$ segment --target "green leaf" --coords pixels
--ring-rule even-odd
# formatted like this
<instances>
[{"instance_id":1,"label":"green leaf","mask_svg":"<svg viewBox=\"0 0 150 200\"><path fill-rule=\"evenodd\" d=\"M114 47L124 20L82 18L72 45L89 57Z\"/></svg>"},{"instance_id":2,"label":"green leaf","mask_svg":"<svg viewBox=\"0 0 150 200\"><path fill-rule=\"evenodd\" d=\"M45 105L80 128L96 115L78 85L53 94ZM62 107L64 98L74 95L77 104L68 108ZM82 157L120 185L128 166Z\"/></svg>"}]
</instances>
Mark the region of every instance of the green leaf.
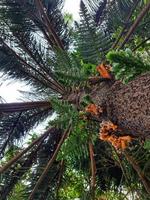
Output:
<instances>
[{"instance_id":1,"label":"green leaf","mask_svg":"<svg viewBox=\"0 0 150 200\"><path fill-rule=\"evenodd\" d=\"M148 150L150 150L150 139L148 140L146 140L144 144L144 148Z\"/></svg>"}]
</instances>

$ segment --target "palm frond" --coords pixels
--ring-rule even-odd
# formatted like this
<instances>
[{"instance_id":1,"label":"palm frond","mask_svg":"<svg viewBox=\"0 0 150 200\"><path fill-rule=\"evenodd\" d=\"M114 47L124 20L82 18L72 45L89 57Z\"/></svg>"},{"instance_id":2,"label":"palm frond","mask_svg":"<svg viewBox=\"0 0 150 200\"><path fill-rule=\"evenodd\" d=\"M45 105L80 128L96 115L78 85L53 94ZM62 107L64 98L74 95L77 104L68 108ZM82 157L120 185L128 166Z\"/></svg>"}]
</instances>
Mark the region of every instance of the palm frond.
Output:
<instances>
[{"instance_id":1,"label":"palm frond","mask_svg":"<svg viewBox=\"0 0 150 200\"><path fill-rule=\"evenodd\" d=\"M37 156L37 152L39 149L41 145L41 141L30 154L29 152L28 158L24 159L21 163L20 161L20 167L16 166L19 168L13 171L11 171L12 176L11 177L13 178L8 179L10 178L5 178L5 177L9 175L8 174L4 175L4 179L3 185L1 193L1 198L2 200L6 199L6 198L10 193L14 187L22 177L32 166Z\"/></svg>"},{"instance_id":2,"label":"palm frond","mask_svg":"<svg viewBox=\"0 0 150 200\"><path fill-rule=\"evenodd\" d=\"M134 22L127 33L121 45L120 45L119 49L123 48L124 46L128 41L130 37L133 33L139 24L148 12L149 12L150 8L150 3L147 3L139 14Z\"/></svg>"},{"instance_id":3,"label":"palm frond","mask_svg":"<svg viewBox=\"0 0 150 200\"><path fill-rule=\"evenodd\" d=\"M1 57L2 59L0 65L1 63L1 71L5 72L9 77L14 78L21 79L22 81L26 81L30 84L31 82L33 86L34 85L35 89L37 87L39 90L43 88L47 89L48 88L59 93L60 92L61 94L63 90L63 86L62 86L54 80L52 79L51 74L45 74L45 70L41 69L41 66L37 66L37 63L34 63L29 60L28 59L26 56L23 57L12 48L1 38L0 39L0 45L1 43L0 51ZM36 60L36 57L33 58ZM31 55L33 56L33 52ZM27 49L30 51L32 50Z\"/></svg>"},{"instance_id":4,"label":"palm frond","mask_svg":"<svg viewBox=\"0 0 150 200\"><path fill-rule=\"evenodd\" d=\"M25 185L25 190L21 193L24 197L24 199L28 198L28 196L31 192L36 182L38 177L41 173L52 156L60 139L62 133L60 129L57 129L53 127L51 128L50 128L39 138L38 143L34 143L36 144L27 152L18 160L14 163L13 162L13 166L9 168L6 172L2 174L1 179L1 185L2 189L1 196L2 199L6 199L4 198L10 194L11 197L11 192L12 192L15 185L20 181L28 181L28 185ZM57 161L53 163L52 167L49 171L46 178L44 183L41 187L42 187L42 192L40 187L38 192L38 197L34 199L39 199L50 194L53 196L54 191L49 188L49 181L52 180L52 183L55 183L53 179L53 175L55 180L56 177L57 179L56 173L58 176L59 166L59 161L58 163ZM13 174L10 177L9 174ZM46 195L47 191L48 189L48 194ZM56 185L58 184L53 184Z\"/></svg>"},{"instance_id":5,"label":"palm frond","mask_svg":"<svg viewBox=\"0 0 150 200\"><path fill-rule=\"evenodd\" d=\"M49 63L53 63L54 69L54 73L58 81L62 84L67 88L69 89L69 88L78 86L85 85L86 80L88 79L88 75L86 74L86 70L80 60L79 56L74 53L67 52L60 50L56 50L56 54L54 59L50 60L49 58Z\"/></svg>"},{"instance_id":6,"label":"palm frond","mask_svg":"<svg viewBox=\"0 0 150 200\"><path fill-rule=\"evenodd\" d=\"M93 0L95 1L91 0L83 0L84 3L88 10L90 14L93 18L97 26L101 24L103 20L104 12L106 12L106 8L108 1L109 0Z\"/></svg>"},{"instance_id":7,"label":"palm frond","mask_svg":"<svg viewBox=\"0 0 150 200\"><path fill-rule=\"evenodd\" d=\"M35 32L38 30L42 31L44 35L48 36L50 42L49 44L55 45L61 48L63 48L62 44L66 48L68 44L67 41L69 40L68 35L68 29L63 19L63 16L60 10L61 10L63 5L63 1L62 0L58 0L54 2L51 0L46 1L46 0L42 1L42 2L38 0L33 1L27 0L23 1L23 3L17 0L13 1L14 0L3 0L1 4L1 11L2 9L1 16L2 14L1 20L5 19L5 23L7 19L7 21L11 26L11 30L12 32L17 31L29 32L31 30ZM28 27L32 27L32 29L30 28ZM62 41L64 41L64 45L63 43Z\"/></svg>"},{"instance_id":8,"label":"palm frond","mask_svg":"<svg viewBox=\"0 0 150 200\"><path fill-rule=\"evenodd\" d=\"M131 23L131 21L126 21L127 17L132 9L132 8L135 4L135 1L129 0L125 1L119 0L115 1L113 1L109 3L107 13L105 16L105 18L107 21L107 31L111 32L109 33L114 33L118 28L124 26L126 23L126 28L128 28Z\"/></svg>"},{"instance_id":9,"label":"palm frond","mask_svg":"<svg viewBox=\"0 0 150 200\"><path fill-rule=\"evenodd\" d=\"M62 94L64 90L63 86L55 79L53 72L53 66L49 66L47 62L48 57L54 54L54 46L62 49L67 48L68 39L67 39L69 35L67 26L64 21L59 7L62 3L62 1L57 1L53 4L51 0L42 2L37 0L38 1L29 1L27 0L22 3L20 1L4 0L1 5L1 21L2 29L0 30L1 40L1 54L5 57L2 60L6 61L6 55L7 57L6 51L9 52L9 59L7 59L12 61L12 55L16 61L14 62L19 62L20 66L13 69L16 65L10 66L8 65L13 63L3 63L2 71L3 70L7 71L8 74L14 78L20 78L24 77L24 80L29 81L34 84L37 81L37 85L41 85L51 89L54 91ZM16 14L11 18L13 12ZM42 38L46 36L46 39ZM40 37L40 43L38 41ZM32 26L32 28L27 28ZM15 73L16 70L18 73ZM43 42L43 46L41 45ZM18 71L19 67L20 71Z\"/></svg>"},{"instance_id":10,"label":"palm frond","mask_svg":"<svg viewBox=\"0 0 150 200\"><path fill-rule=\"evenodd\" d=\"M88 62L93 64L97 64L102 61L102 60L104 57L104 55L108 50L110 48L111 42L110 38L105 33L105 32L96 27L96 25L94 21L91 17L88 11L83 2L82 0L81 2L80 9L81 7L80 18L81 18L80 23L76 26L78 26L77 37L76 36L77 46L77 50L79 51L84 62Z\"/></svg>"},{"instance_id":11,"label":"palm frond","mask_svg":"<svg viewBox=\"0 0 150 200\"><path fill-rule=\"evenodd\" d=\"M14 141L18 141L29 132L29 130L42 121L46 118L51 114L52 114L52 110L51 105L47 102L38 102L32 103L22 103L2 104L0 105L1 111L0 110L1 115L1 119L0 128L1 131L0 136L0 155L3 156L3 154L7 148L9 146L10 146L16 142Z\"/></svg>"},{"instance_id":12,"label":"palm frond","mask_svg":"<svg viewBox=\"0 0 150 200\"><path fill-rule=\"evenodd\" d=\"M65 140L69 135L72 127L71 122L70 120L68 127L64 132L54 152L51 158L47 164L45 168L37 182L31 193L29 197L30 200L32 200L39 187L42 183L44 179L47 175L49 171L49 170L53 164L56 159L57 155L60 150L61 147Z\"/></svg>"},{"instance_id":13,"label":"palm frond","mask_svg":"<svg viewBox=\"0 0 150 200\"><path fill-rule=\"evenodd\" d=\"M52 157L57 146L60 140L62 132L60 129L53 128L52 130L51 128L51 133L47 139L45 140L40 149L38 152L38 155L37 160L34 166L33 165L33 170L31 171L27 180L29 183L25 191L25 194L27 198L28 198L32 191L38 180L38 177L40 177L42 173L49 161ZM56 194L54 189L57 185L57 180L59 169L59 162L55 161L49 170L49 171L42 184L38 189L35 194L34 199L41 199L45 200L43 198L47 199L49 195L50 200L51 199L55 199L55 196Z\"/></svg>"},{"instance_id":14,"label":"palm frond","mask_svg":"<svg viewBox=\"0 0 150 200\"><path fill-rule=\"evenodd\" d=\"M134 47L136 45L134 44L136 40L135 38L140 38L144 39L148 38L149 32L149 28L150 24L148 18L149 20L149 15L150 13L148 12L149 8L148 7L148 3L138 0L135 1L131 0L121 1L123 0L118 0L116 1L111 1L107 4L107 8L105 13L104 11L103 21L105 22L104 27L105 31L114 39L114 44L113 42L112 48L115 48L121 46L121 49L124 45L124 44L122 45L124 38L126 37L129 39L130 43L129 47L131 47L131 43ZM136 19L140 17L138 15L143 8L147 7L147 10L141 19ZM133 24L137 23L138 26L134 29L135 25ZM125 35L130 33L131 31L131 33L128 38L128 34L127 36ZM143 33L143 27L145 31ZM135 30L130 30L131 28ZM124 42L126 45L126 40Z\"/></svg>"},{"instance_id":15,"label":"palm frond","mask_svg":"<svg viewBox=\"0 0 150 200\"><path fill-rule=\"evenodd\" d=\"M123 26L121 31L115 42L113 43L112 48L112 49L116 47L117 46L119 41L124 34L124 32L125 32L128 25L134 12L140 1L138 0L132 5L134 6L131 6L131 8L129 12L125 23L124 26Z\"/></svg>"},{"instance_id":16,"label":"palm frond","mask_svg":"<svg viewBox=\"0 0 150 200\"><path fill-rule=\"evenodd\" d=\"M17 160L19 160L34 147L40 142L44 139L52 132L52 128L50 128L46 130L44 134L42 134L42 135L31 142L31 144L29 144L27 148L25 148L17 153L17 155L16 154L13 158L9 159L10 160L6 163L2 161L2 167L0 169L0 173L4 173L5 172L9 169L10 169L12 165L17 164L15 163L19 161ZM14 153L16 153L14 150L16 147L15 145L15 148L13 147L9 149L6 153L6 154L10 154L12 156L10 153L12 151Z\"/></svg>"}]
</instances>

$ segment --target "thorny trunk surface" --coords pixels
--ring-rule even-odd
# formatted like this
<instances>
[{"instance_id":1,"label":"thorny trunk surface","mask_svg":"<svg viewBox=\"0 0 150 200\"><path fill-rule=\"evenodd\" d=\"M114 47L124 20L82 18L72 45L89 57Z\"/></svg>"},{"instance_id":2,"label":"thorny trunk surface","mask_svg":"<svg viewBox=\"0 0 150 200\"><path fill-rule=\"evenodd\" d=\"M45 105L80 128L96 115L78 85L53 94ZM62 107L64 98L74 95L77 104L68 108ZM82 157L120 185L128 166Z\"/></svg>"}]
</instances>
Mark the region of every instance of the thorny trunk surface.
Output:
<instances>
[{"instance_id":1,"label":"thorny trunk surface","mask_svg":"<svg viewBox=\"0 0 150 200\"><path fill-rule=\"evenodd\" d=\"M124 134L131 134L135 136L145 137L149 138L150 136L150 73L148 73L137 77L137 78L127 84L124 84L119 81L116 81L113 83L105 81L105 82L95 85L90 95L95 104L102 106L104 109L105 114L107 119L110 120L117 125L123 130L124 130Z\"/></svg>"}]
</instances>

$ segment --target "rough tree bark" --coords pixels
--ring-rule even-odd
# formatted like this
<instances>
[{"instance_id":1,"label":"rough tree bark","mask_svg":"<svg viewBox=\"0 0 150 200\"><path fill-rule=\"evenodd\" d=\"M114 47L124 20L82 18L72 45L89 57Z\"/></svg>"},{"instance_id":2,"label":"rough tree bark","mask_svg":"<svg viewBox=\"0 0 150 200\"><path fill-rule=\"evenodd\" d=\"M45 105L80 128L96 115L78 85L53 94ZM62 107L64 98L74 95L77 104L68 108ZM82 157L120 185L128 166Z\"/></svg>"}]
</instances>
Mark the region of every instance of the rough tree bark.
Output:
<instances>
[{"instance_id":1,"label":"rough tree bark","mask_svg":"<svg viewBox=\"0 0 150 200\"><path fill-rule=\"evenodd\" d=\"M125 85L119 81L112 82L110 81L106 81L99 84L95 85L90 95L94 102L98 105L103 107L104 109L104 113L107 119L111 120L112 122L116 124L123 130L125 134L130 134L134 136L148 138L150 137L150 73L146 73L137 77L137 78Z\"/></svg>"}]
</instances>

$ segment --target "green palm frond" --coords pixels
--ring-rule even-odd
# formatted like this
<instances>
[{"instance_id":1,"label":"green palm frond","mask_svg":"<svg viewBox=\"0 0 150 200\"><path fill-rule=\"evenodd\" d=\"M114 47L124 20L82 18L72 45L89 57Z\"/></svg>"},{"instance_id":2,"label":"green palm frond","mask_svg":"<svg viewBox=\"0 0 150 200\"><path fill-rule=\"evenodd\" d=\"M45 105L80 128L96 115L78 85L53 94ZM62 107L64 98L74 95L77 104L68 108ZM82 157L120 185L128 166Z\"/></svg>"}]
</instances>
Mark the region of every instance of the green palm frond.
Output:
<instances>
[{"instance_id":1,"label":"green palm frond","mask_svg":"<svg viewBox=\"0 0 150 200\"><path fill-rule=\"evenodd\" d=\"M126 49L126 51L110 51L106 56L108 60L112 65L113 66L112 70L116 78L117 79L121 80L125 83L127 83L132 80L139 75L147 72L150 71L150 65L142 59L143 58L139 56L141 55L133 55L131 50L130 49Z\"/></svg>"},{"instance_id":2,"label":"green palm frond","mask_svg":"<svg viewBox=\"0 0 150 200\"><path fill-rule=\"evenodd\" d=\"M86 169L85 165L88 163L88 159L89 153L88 148L89 134L87 130L87 126L86 122L82 121L79 122L75 124L73 124L73 127L69 138L67 138L61 149L61 150L58 156L58 160L66 160L68 164L69 165L77 169Z\"/></svg>"},{"instance_id":3,"label":"green palm frond","mask_svg":"<svg viewBox=\"0 0 150 200\"><path fill-rule=\"evenodd\" d=\"M65 101L57 99L58 98L51 98L51 100L52 106L55 111L56 115L55 119L49 122L50 125L53 126L58 127L56 128L66 129L64 128L68 127L68 123L71 119L74 125L75 123L76 125L76 121L77 122L79 118L79 113L78 115L77 108L73 105L72 105Z\"/></svg>"},{"instance_id":4,"label":"green palm frond","mask_svg":"<svg viewBox=\"0 0 150 200\"><path fill-rule=\"evenodd\" d=\"M20 4L20 1L16 0L15 1L9 0L2 0L0 5L0 24L3 25L0 30L2 31L3 30L4 35L6 34L7 36L7 30L3 29L6 24L10 26L12 31L17 31L21 30L25 32L28 31L30 31L29 32L34 30L34 26L32 21L27 17L27 13L31 10L30 4L28 3L32 1L27 0ZM26 6L26 10L25 8Z\"/></svg>"},{"instance_id":5,"label":"green palm frond","mask_svg":"<svg viewBox=\"0 0 150 200\"><path fill-rule=\"evenodd\" d=\"M30 1L26 0L23 4L20 1L4 0L1 5L1 16L0 21L2 29L0 31L1 42L1 46L2 66L2 70L7 73L10 77L22 79L29 82L34 84L36 82L35 86L42 87L49 88L55 92L61 94L65 91L63 87L55 78L53 72L53 66L50 66L47 61L54 53L54 46L62 49L67 48L69 40L69 31L67 25L64 21L59 7L62 3L62 1L57 1L56 3L52 3L52 1L48 1L42 2L37 0L35 1ZM14 11L15 15L12 19L11 16ZM27 28L32 26L31 31Z\"/></svg>"},{"instance_id":6,"label":"green palm frond","mask_svg":"<svg viewBox=\"0 0 150 200\"><path fill-rule=\"evenodd\" d=\"M54 59L52 60L49 59L49 64L53 63L54 69L54 73L58 81L66 87L70 88L73 87L84 85L85 85L86 82L88 78L88 74L86 72L86 68L85 70L84 65L81 61L80 58L77 54L63 51L61 50L56 50L56 55Z\"/></svg>"},{"instance_id":7,"label":"green palm frond","mask_svg":"<svg viewBox=\"0 0 150 200\"><path fill-rule=\"evenodd\" d=\"M57 91L55 92L57 93L62 93L64 89L61 85L52 79L52 74L51 74L47 76L45 74L45 68L43 71L43 65L37 65L37 63L33 63L29 58L24 55L21 56L17 51L16 53L16 49L11 48L1 37L0 40L0 44L1 44L0 48L1 62L0 61L1 67L1 71L3 72L11 78L16 78L29 83L30 84L34 85L34 87L40 90L41 89L45 89L49 88L49 90ZM34 59L36 62L36 58L34 55ZM32 55L33 57L33 52Z\"/></svg>"},{"instance_id":8,"label":"green palm frond","mask_svg":"<svg viewBox=\"0 0 150 200\"><path fill-rule=\"evenodd\" d=\"M131 18L130 21L126 21L129 14L132 9L133 6L134 8L135 1L122 1L118 0L116 1L115 1L111 3L110 2L110 6L108 12L110 13L107 13L107 27L109 32L114 33L118 28L124 26L125 24L127 29L131 24L132 20ZM111 16L110 14L111 12Z\"/></svg>"},{"instance_id":9,"label":"green palm frond","mask_svg":"<svg viewBox=\"0 0 150 200\"><path fill-rule=\"evenodd\" d=\"M37 32L38 30L42 31L43 35L49 38L49 42L53 45L55 45L59 43L61 43L61 40L65 42L61 44L66 46L67 47L68 43L67 42L69 38L67 33L68 29L63 19L63 17L60 10L61 10L63 4L63 0L56 1L54 2L50 0L46 1L46 0L41 2L41 4L38 3L41 1L35 0L36 1L25 0L23 3L17 0L13 1L14 0L3 0L1 4L1 23L5 23L9 25L12 32L17 31L30 32L32 31ZM49 33L48 33L50 26L53 33L51 37L49 37ZM42 16L43 14L43 9L47 10L46 11L44 16ZM48 21L46 21L45 17L46 16ZM40 9L39 5L41 5ZM56 41L56 40L60 40L60 41ZM28 28L31 27L33 28Z\"/></svg>"},{"instance_id":10,"label":"green palm frond","mask_svg":"<svg viewBox=\"0 0 150 200\"><path fill-rule=\"evenodd\" d=\"M112 48L123 48L125 44L127 47L130 46L130 48L133 44L133 48L134 47L137 40L139 39L146 40L149 36L149 28L150 24L148 19L150 14L148 11L149 9L149 3L140 0L134 1L123 1L117 0L119 1L116 1L111 5L105 18L107 26L107 30L112 36L115 40L113 45ZM130 44L129 45L125 43L130 42ZM133 29L135 25L136 29ZM146 12L146 8L147 6L147 10ZM144 32L143 34L143 30L144 28ZM127 39L124 38L128 37L127 38Z\"/></svg>"},{"instance_id":11,"label":"green palm frond","mask_svg":"<svg viewBox=\"0 0 150 200\"><path fill-rule=\"evenodd\" d=\"M83 1L91 16L94 20L97 26L98 26L102 23L104 14L106 12L106 8L108 1L106 0L83 0Z\"/></svg>"},{"instance_id":12,"label":"green palm frond","mask_svg":"<svg viewBox=\"0 0 150 200\"><path fill-rule=\"evenodd\" d=\"M109 37L100 29L96 27L96 25L94 21L90 15L87 9L82 1L81 2L80 9L81 7L80 17L81 19L79 24L77 24L77 31L76 35L77 35L75 39L76 39L77 50L79 51L84 62L88 63L97 64L102 61L103 57L104 59L104 54L107 52L111 45L111 41Z\"/></svg>"}]
</instances>

